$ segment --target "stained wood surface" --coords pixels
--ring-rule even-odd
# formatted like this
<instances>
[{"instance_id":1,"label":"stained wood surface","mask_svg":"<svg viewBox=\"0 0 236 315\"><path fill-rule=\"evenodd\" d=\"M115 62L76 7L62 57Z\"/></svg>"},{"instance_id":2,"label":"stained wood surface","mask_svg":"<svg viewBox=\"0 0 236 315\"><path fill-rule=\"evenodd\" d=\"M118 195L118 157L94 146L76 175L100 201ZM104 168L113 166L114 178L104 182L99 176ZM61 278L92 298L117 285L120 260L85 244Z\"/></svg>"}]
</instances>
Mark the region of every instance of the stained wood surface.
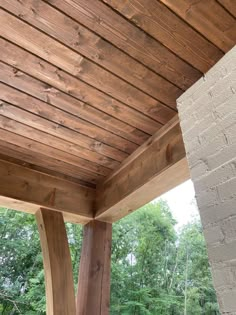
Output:
<instances>
[{"instance_id":1,"label":"stained wood surface","mask_svg":"<svg viewBox=\"0 0 236 315\"><path fill-rule=\"evenodd\" d=\"M91 188L86 187L41 173L31 169L2 160L0 160L0 174L1 178L0 185L0 196L9 198L9 201L16 200L23 205L25 204L25 209L35 214L36 207L44 207L62 212L67 214L67 219L73 222L82 223L88 222L93 217L94 205L94 198L95 190ZM79 203L81 207L77 207Z\"/></svg>"},{"instance_id":2,"label":"stained wood surface","mask_svg":"<svg viewBox=\"0 0 236 315\"><path fill-rule=\"evenodd\" d=\"M71 142L68 142L47 133L34 128L28 126L22 123L12 119L10 119L4 116L0 116L0 128L17 134L18 135L22 136L46 145L48 146L48 150L52 150L52 148L59 149L57 150L63 151L59 155L63 154L67 155L70 151L71 157L68 156L68 159L78 158L78 160L86 164L91 167L90 170L94 170L98 168L101 163L105 168L101 167L103 170L109 169L113 169L117 167L120 163L116 161L96 153L88 158L86 154L86 150L82 147ZM95 162L93 163L89 163L88 160ZM34 147L29 145L28 147Z\"/></svg>"},{"instance_id":3,"label":"stained wood surface","mask_svg":"<svg viewBox=\"0 0 236 315\"><path fill-rule=\"evenodd\" d=\"M236 8L235 1L233 0L217 0L227 11L235 17L236 17Z\"/></svg>"},{"instance_id":4,"label":"stained wood surface","mask_svg":"<svg viewBox=\"0 0 236 315\"><path fill-rule=\"evenodd\" d=\"M189 178L189 172L187 162L185 158L185 151L180 128L177 115L170 123L163 127L163 129L155 135L142 146L117 170L98 186L96 191L97 201L95 218L107 222L114 222L119 219L149 202L163 193L176 186Z\"/></svg>"},{"instance_id":5,"label":"stained wood surface","mask_svg":"<svg viewBox=\"0 0 236 315\"><path fill-rule=\"evenodd\" d=\"M83 242L80 262L79 273L77 299L76 305L77 303L76 315L90 315L94 314L99 315L109 315L110 295L110 279L111 257L112 226L111 224L94 220L84 226Z\"/></svg>"},{"instance_id":6,"label":"stained wood surface","mask_svg":"<svg viewBox=\"0 0 236 315\"><path fill-rule=\"evenodd\" d=\"M149 134L135 128L111 116L104 112L98 110L92 106L83 102L76 98L59 90L36 79L22 72L15 68L0 62L0 70L1 80L8 85L18 89L47 103L83 119L112 133L139 145L148 138ZM151 133L159 127L157 123L146 130Z\"/></svg>"},{"instance_id":7,"label":"stained wood surface","mask_svg":"<svg viewBox=\"0 0 236 315\"><path fill-rule=\"evenodd\" d=\"M33 55L3 39L0 38L1 51L0 60L13 66L17 76L17 68L46 83L43 88L47 90L49 87L54 87L67 93L81 100L82 99L100 110L108 113L112 116L116 117L125 122L139 129L152 134L158 128L159 124L152 119L136 111L113 98L106 95L100 91L95 89L71 75L67 73L47 62ZM166 112L166 109L159 110L160 108L153 107L149 114L153 114L153 118L156 116L164 123L168 121L176 112L167 109L167 117L165 116Z\"/></svg>"},{"instance_id":8,"label":"stained wood surface","mask_svg":"<svg viewBox=\"0 0 236 315\"><path fill-rule=\"evenodd\" d=\"M70 252L67 237L64 221L62 213L46 209L41 209L37 211L36 216L42 250L45 278L47 313L49 315L75 315L76 313L74 285Z\"/></svg>"},{"instance_id":9,"label":"stained wood surface","mask_svg":"<svg viewBox=\"0 0 236 315\"><path fill-rule=\"evenodd\" d=\"M3 3L3 7L36 27L50 35L62 43L72 48L79 53L114 73L123 79L137 87L141 90L152 95L158 99L168 102L169 96L178 93L179 89L175 86L160 76L148 69L125 54L100 37L72 19L49 5L41 1L36 3L34 0L28 0L23 3L12 0L8 0Z\"/></svg>"},{"instance_id":10,"label":"stained wood surface","mask_svg":"<svg viewBox=\"0 0 236 315\"><path fill-rule=\"evenodd\" d=\"M223 51L226 52L234 46L236 42L236 26L235 19L215 0L207 0L207 6L205 0L198 1L192 0L183 0L179 1L165 0L159 0L198 31L205 37L210 39L210 41Z\"/></svg>"},{"instance_id":11,"label":"stained wood surface","mask_svg":"<svg viewBox=\"0 0 236 315\"><path fill-rule=\"evenodd\" d=\"M87 1L81 0L71 1L47 0L47 2L60 9L80 23L81 23L126 53L127 53L135 59L162 76L179 87L185 90L195 82L202 74L193 67L179 58L164 46L154 39L147 33L146 34L117 14L110 8L98 0L93 0Z\"/></svg>"},{"instance_id":12,"label":"stained wood surface","mask_svg":"<svg viewBox=\"0 0 236 315\"><path fill-rule=\"evenodd\" d=\"M23 166L28 165L28 163L33 165L33 169L39 169L43 168L43 173L49 174L60 172L61 175L69 176L72 182L77 182L82 185L95 188L97 183L105 177L98 174L92 173L76 166L71 165L60 160L56 158L57 157L52 158L44 154L43 152L35 154L27 148L20 146L21 143L13 144L12 137L10 142L0 140L1 153L7 157L4 160L18 164ZM21 159L21 164L19 161L15 163L15 159ZM18 138L16 138L20 140L20 138L17 134ZM62 178L65 176L57 176ZM4 136L6 133L4 130ZM1 135L1 129L0 132Z\"/></svg>"},{"instance_id":13,"label":"stained wood surface","mask_svg":"<svg viewBox=\"0 0 236 315\"><path fill-rule=\"evenodd\" d=\"M223 56L223 53L215 46L187 24L187 23L176 15L163 4L156 0L132 0L128 1L124 0L103 0L135 24L147 32L169 49L174 52L180 57L202 72L206 72L212 66ZM206 9L208 6L208 1L205 1Z\"/></svg>"},{"instance_id":14,"label":"stained wood surface","mask_svg":"<svg viewBox=\"0 0 236 315\"><path fill-rule=\"evenodd\" d=\"M172 89L172 93L166 93L167 95L163 96L160 94L159 100L152 97L144 93L135 87L123 81L116 76L88 60L73 50L41 32L4 11L0 11L1 32L3 37L13 42L27 50L35 54L66 71L78 78L109 95L113 95L117 99L136 109L149 115L150 109L155 106L161 108L164 106L162 102L171 107L176 108L176 98L181 95L181 91L174 86ZM168 84L168 89L170 88Z\"/></svg>"},{"instance_id":15,"label":"stained wood surface","mask_svg":"<svg viewBox=\"0 0 236 315\"><path fill-rule=\"evenodd\" d=\"M109 174L109 169L100 166L95 164L89 163L85 160L75 156L43 144L35 141L28 138L22 137L17 134L9 132L6 130L0 130L1 137L7 142L12 144L17 145L25 149L28 149L28 152L34 152L38 154L42 153L46 156L53 158L57 157L57 159L61 161L74 166L77 174L84 169L88 171L88 174L95 177L97 172L100 175L105 176ZM17 122L14 124L18 127Z\"/></svg>"},{"instance_id":16,"label":"stained wood surface","mask_svg":"<svg viewBox=\"0 0 236 315\"><path fill-rule=\"evenodd\" d=\"M95 187L102 182L106 184L136 159L153 135L163 136L163 129L176 114L176 99L217 62L236 42L236 24L235 19L236 1L224 0L195 1L191 0L176 1L166 0L72 0L25 0L21 1L5 0L0 3L0 96L0 147L5 160L55 178L63 179L89 187ZM132 191L132 183L125 186L128 191ZM179 149L177 143L174 151ZM111 187L117 185L113 181Z\"/></svg>"},{"instance_id":17,"label":"stained wood surface","mask_svg":"<svg viewBox=\"0 0 236 315\"><path fill-rule=\"evenodd\" d=\"M108 151L108 156L110 150L113 157L114 158L123 152L132 153L138 146L120 137L88 123L81 119L38 100L1 83L0 84L1 99L6 102L15 106L9 106L9 110L4 111L4 102L2 102L2 109L1 113L10 112L11 107L13 116L14 107L21 108L24 112L21 116L18 112L17 117L24 122L28 121L29 125L31 121L27 119L27 115L26 111L33 114L29 114L32 118L32 125L40 125L40 123L37 124L36 121L41 121L44 129L48 124L46 120L54 123L51 124L59 126L53 129L60 129L64 131L58 133L61 135L65 133L72 136L77 139L79 145L80 144L86 148L96 148L96 140L100 146L100 152L102 152L102 147L104 147L104 151ZM110 147L108 143L112 143L112 140L115 141L117 149Z\"/></svg>"},{"instance_id":18,"label":"stained wood surface","mask_svg":"<svg viewBox=\"0 0 236 315\"><path fill-rule=\"evenodd\" d=\"M39 165L34 164L36 163L33 157L29 154L27 150L23 149L20 147L6 143L0 139L0 160L11 162L11 163L23 166L41 173L49 175L53 177L62 179L69 182L73 182L80 185L96 189L95 180L91 177L89 181L84 181L83 176L90 176L86 172L80 172L75 176L75 172L67 174L66 170L62 167L64 163L58 163L58 166L56 162L62 162L54 159L51 165L52 169L48 168L44 167L47 165L41 163L44 166L40 166L40 159L42 161L46 159L46 157L42 155L38 157L37 161ZM20 151L25 151L25 154L24 154ZM82 173L82 177L81 174Z\"/></svg>"}]
</instances>

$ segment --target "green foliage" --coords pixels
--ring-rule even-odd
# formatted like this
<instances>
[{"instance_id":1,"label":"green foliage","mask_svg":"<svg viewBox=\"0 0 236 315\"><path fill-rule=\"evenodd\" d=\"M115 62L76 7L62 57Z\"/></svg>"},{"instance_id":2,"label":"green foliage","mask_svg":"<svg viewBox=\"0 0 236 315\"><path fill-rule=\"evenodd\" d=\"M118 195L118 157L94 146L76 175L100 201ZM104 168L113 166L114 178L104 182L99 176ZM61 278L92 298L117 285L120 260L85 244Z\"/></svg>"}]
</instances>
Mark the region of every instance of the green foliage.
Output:
<instances>
[{"instance_id":1,"label":"green foliage","mask_svg":"<svg viewBox=\"0 0 236 315\"><path fill-rule=\"evenodd\" d=\"M150 204L137 211L131 215L114 224L113 229L112 269L111 310L111 315L141 315L146 314L167 315L180 315L184 314L185 302L185 293L186 295L186 307L188 315L215 315L219 314L218 306L216 299L215 292L213 288L206 249L200 222L196 220L184 227L180 233L176 233L174 228L175 222L167 206L163 201L157 204Z\"/></svg>"},{"instance_id":2,"label":"green foliage","mask_svg":"<svg viewBox=\"0 0 236 315\"><path fill-rule=\"evenodd\" d=\"M111 315L183 315L185 305L185 293L187 297L186 302L187 315L218 315L219 313L214 290L212 284L207 255L202 230L199 221L195 221L184 227L180 233L175 233L175 222L167 205L163 201L156 204L150 204L121 220L113 225L112 266L111 299ZM45 315L45 294L43 265L38 232L34 216L1 208L0 213L0 246L1 250L0 261L0 314ZM82 229L80 225L66 224L67 232L71 252L74 277L76 286L78 274L78 266L80 258L80 252L82 241Z\"/></svg>"}]
</instances>

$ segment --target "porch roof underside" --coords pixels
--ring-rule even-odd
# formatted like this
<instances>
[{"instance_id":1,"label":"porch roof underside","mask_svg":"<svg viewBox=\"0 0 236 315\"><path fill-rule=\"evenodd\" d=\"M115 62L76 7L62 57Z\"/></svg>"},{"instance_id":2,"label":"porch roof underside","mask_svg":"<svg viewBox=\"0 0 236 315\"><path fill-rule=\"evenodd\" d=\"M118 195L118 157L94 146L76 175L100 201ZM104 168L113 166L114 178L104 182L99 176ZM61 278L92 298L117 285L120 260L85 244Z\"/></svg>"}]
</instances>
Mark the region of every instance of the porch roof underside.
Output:
<instances>
[{"instance_id":1,"label":"porch roof underside","mask_svg":"<svg viewBox=\"0 0 236 315\"><path fill-rule=\"evenodd\" d=\"M95 217L106 221L113 222L189 177L182 139L177 117L176 99L216 63L236 42L236 0L183 0L179 1L165 0L44 0L6 0L1 2L0 21L0 92L1 97L0 112L0 172L2 180L0 191L2 204L34 213L39 205L63 212L67 220L85 223Z\"/></svg>"}]
</instances>

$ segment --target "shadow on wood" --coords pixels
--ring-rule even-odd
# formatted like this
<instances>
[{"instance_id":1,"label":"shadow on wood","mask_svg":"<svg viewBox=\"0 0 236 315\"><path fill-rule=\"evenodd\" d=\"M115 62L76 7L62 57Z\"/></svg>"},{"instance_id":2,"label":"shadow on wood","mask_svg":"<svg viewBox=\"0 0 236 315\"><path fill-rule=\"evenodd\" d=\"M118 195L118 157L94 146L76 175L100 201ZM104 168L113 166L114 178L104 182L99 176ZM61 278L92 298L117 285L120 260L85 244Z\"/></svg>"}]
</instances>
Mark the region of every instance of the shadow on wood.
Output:
<instances>
[{"instance_id":1,"label":"shadow on wood","mask_svg":"<svg viewBox=\"0 0 236 315\"><path fill-rule=\"evenodd\" d=\"M76 315L75 306L75 299L73 277L71 259L67 238L65 226L62 213L45 209L41 209L37 211L36 216L40 237L44 264L46 289L47 307L47 315Z\"/></svg>"},{"instance_id":2,"label":"shadow on wood","mask_svg":"<svg viewBox=\"0 0 236 315\"><path fill-rule=\"evenodd\" d=\"M79 278L77 298L77 315L109 315L110 295L110 270L111 250L112 224L101 222L94 220L84 226L84 235L79 272Z\"/></svg>"}]
</instances>

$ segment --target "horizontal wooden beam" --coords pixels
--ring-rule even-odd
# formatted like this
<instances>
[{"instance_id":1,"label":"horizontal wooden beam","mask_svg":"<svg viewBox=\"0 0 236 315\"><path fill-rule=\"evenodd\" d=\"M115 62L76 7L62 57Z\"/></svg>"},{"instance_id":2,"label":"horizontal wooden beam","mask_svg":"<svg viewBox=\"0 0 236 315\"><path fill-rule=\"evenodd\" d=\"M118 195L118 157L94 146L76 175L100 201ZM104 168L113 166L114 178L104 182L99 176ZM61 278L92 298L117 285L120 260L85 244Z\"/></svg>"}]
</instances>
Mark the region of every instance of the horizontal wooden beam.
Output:
<instances>
[{"instance_id":1,"label":"horizontal wooden beam","mask_svg":"<svg viewBox=\"0 0 236 315\"><path fill-rule=\"evenodd\" d=\"M0 187L0 205L34 214L41 207L50 209L62 212L66 221L85 224L94 219L107 222L114 222L118 220L174 187L181 183L189 178L189 171L185 155L185 151L178 119L177 115L167 124L131 155L127 159L120 167L98 185L96 191L92 188L83 186L79 184L40 172L36 170L4 160L0 158L0 174L1 178Z\"/></svg>"},{"instance_id":2,"label":"horizontal wooden beam","mask_svg":"<svg viewBox=\"0 0 236 315\"><path fill-rule=\"evenodd\" d=\"M137 150L122 164L120 168L116 171L97 187L96 202L96 213L95 218L102 221L110 222L114 222L131 212L135 210L188 179L190 175L185 155L185 151L180 127L177 115L167 124Z\"/></svg>"},{"instance_id":3,"label":"horizontal wooden beam","mask_svg":"<svg viewBox=\"0 0 236 315\"><path fill-rule=\"evenodd\" d=\"M76 223L87 223L92 219L94 211L94 206L95 190L91 188L82 186L78 184L71 182L32 170L6 161L0 160L0 175L1 179L0 184L0 205L2 206L35 214L38 209L42 207L62 212L65 220Z\"/></svg>"}]
</instances>

